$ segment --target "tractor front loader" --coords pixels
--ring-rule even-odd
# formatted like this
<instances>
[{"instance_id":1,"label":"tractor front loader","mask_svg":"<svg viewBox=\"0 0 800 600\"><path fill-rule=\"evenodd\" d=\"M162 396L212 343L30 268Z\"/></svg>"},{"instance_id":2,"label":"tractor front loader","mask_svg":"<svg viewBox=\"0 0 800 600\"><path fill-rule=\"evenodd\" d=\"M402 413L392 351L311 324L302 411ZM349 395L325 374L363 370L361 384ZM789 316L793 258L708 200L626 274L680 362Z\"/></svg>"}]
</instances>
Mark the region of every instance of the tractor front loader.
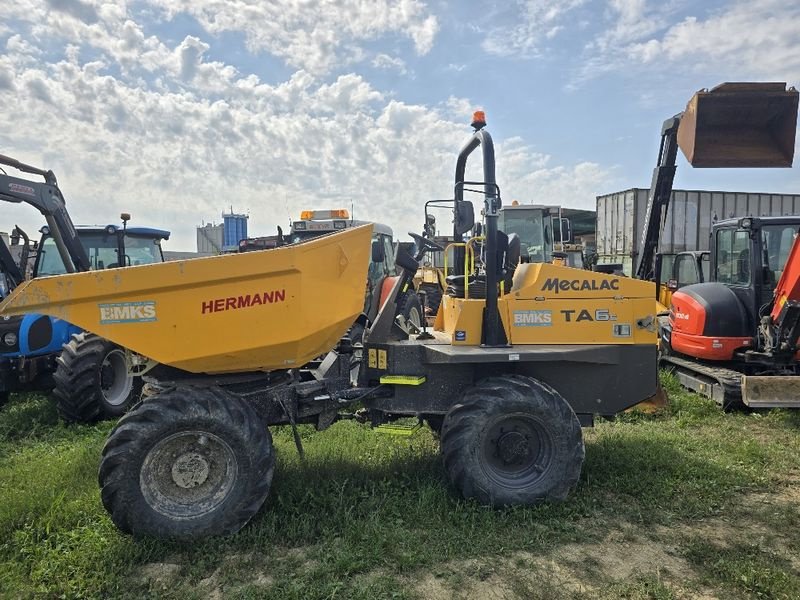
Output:
<instances>
[{"instance_id":1,"label":"tractor front loader","mask_svg":"<svg viewBox=\"0 0 800 600\"><path fill-rule=\"evenodd\" d=\"M522 505L564 499L579 479L585 455L581 427L591 425L595 415L613 415L653 395L657 388L655 298L653 283L547 264L519 264L519 240L497 229L501 198L495 175L494 145L481 115L475 115L474 132L457 157L453 200L455 240L474 227L474 208L463 194L476 189L483 199L482 256L475 269L450 276L434 330L411 335L394 316L413 289L413 277L428 251L443 249L433 241L418 235L414 257L400 246L395 258L400 274L382 308L359 342L343 335L362 310L372 228L368 225L268 250L144 266L112 272L86 272L25 282L0 307L2 316L32 310L66 319L148 359L146 399L118 421L105 444L99 473L102 501L118 528L131 534L184 538L236 532L259 510L269 493L275 460L268 426L292 426L299 451L303 447L295 426L308 422L323 430L357 404L373 426L412 416L439 428L446 472L461 494L489 506ZM483 181L467 182L464 176L468 157L479 148L483 158ZM355 356L360 356L355 384L352 379ZM324 360L303 366L326 352Z\"/></svg>"}]
</instances>

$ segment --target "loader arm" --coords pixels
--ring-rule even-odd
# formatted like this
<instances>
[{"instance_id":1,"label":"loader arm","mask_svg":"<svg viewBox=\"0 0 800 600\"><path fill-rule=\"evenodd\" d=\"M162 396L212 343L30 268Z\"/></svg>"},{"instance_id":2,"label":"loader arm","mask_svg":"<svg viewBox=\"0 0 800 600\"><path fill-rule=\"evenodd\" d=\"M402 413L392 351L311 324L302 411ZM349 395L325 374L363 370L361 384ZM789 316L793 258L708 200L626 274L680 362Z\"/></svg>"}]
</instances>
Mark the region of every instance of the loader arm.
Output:
<instances>
[{"instance_id":1,"label":"loader arm","mask_svg":"<svg viewBox=\"0 0 800 600\"><path fill-rule=\"evenodd\" d=\"M648 197L647 209L645 217L645 227L639 253L639 261L636 273L636 278L644 280L652 280L656 278L655 267L655 258L661 234L666 218L673 187L674 176L676 171L677 146L677 132L681 121L682 113L664 121L662 128L658 164L654 170Z\"/></svg>"},{"instance_id":2,"label":"loader arm","mask_svg":"<svg viewBox=\"0 0 800 600\"><path fill-rule=\"evenodd\" d=\"M8 291L12 290L24 280L24 275L14 260L9 249L4 240L0 239L0 273L5 275L8 287Z\"/></svg>"},{"instance_id":3,"label":"loader arm","mask_svg":"<svg viewBox=\"0 0 800 600\"><path fill-rule=\"evenodd\" d=\"M0 164L10 166L24 172L42 176L45 182L36 182L0 173L0 200L13 203L27 203L37 209L45 218L65 266L67 272L84 271L90 270L90 261L82 245L66 208L64 198L58 186L54 172L27 165L9 157L0 155Z\"/></svg>"}]
</instances>

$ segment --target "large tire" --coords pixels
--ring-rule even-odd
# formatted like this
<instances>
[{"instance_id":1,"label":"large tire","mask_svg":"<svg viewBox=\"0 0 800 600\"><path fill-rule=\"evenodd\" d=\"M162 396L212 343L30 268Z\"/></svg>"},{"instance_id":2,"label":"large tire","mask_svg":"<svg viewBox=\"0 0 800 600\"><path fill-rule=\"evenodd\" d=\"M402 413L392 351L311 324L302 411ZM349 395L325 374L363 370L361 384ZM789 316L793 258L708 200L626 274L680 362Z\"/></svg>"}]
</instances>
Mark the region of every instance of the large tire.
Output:
<instances>
[{"instance_id":1,"label":"large tire","mask_svg":"<svg viewBox=\"0 0 800 600\"><path fill-rule=\"evenodd\" d=\"M54 394L59 415L67 422L92 422L106 418L119 418L140 398L142 379L128 374L124 349L96 335L86 332L73 335L71 340L64 346L60 355L56 360L55 385Z\"/></svg>"},{"instance_id":2,"label":"large tire","mask_svg":"<svg viewBox=\"0 0 800 600\"><path fill-rule=\"evenodd\" d=\"M423 312L421 304L417 294L410 290L408 294L407 294L400 312L404 317L406 321L411 323L419 329L422 329L423 321Z\"/></svg>"},{"instance_id":3,"label":"large tire","mask_svg":"<svg viewBox=\"0 0 800 600\"><path fill-rule=\"evenodd\" d=\"M121 419L112 431L104 447L99 472L102 502L119 529L129 534L185 539L232 534L245 525L262 506L269 492L274 470L274 453L270 434L253 409L243 400L218 388L199 389L182 387L149 397Z\"/></svg>"},{"instance_id":4,"label":"large tire","mask_svg":"<svg viewBox=\"0 0 800 600\"><path fill-rule=\"evenodd\" d=\"M474 498L482 504L497 507L509 505L531 505L546 500L564 500L579 479L585 453L580 424L569 404L552 388L530 377L512 375L485 379L466 391L461 403L452 407L445 417L441 435L441 448L448 477L465 498Z\"/></svg>"}]
</instances>

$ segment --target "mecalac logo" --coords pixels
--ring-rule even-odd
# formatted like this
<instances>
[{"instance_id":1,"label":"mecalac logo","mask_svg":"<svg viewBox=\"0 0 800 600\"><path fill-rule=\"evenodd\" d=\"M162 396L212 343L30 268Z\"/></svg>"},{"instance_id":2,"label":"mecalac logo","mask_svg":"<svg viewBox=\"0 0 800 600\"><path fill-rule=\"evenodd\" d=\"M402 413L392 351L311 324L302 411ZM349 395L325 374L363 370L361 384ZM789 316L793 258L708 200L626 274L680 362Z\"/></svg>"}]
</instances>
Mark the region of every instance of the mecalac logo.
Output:
<instances>
[{"instance_id":1,"label":"mecalac logo","mask_svg":"<svg viewBox=\"0 0 800 600\"><path fill-rule=\"evenodd\" d=\"M106 324L124 323L135 322L151 322L156 321L156 303L153 301L141 301L139 302L130 302L102 304L98 305L100 310L100 324Z\"/></svg>"},{"instance_id":2,"label":"mecalac logo","mask_svg":"<svg viewBox=\"0 0 800 600\"><path fill-rule=\"evenodd\" d=\"M523 310L519 311L514 311L514 326L523 327L546 327L552 325L552 311L548 310Z\"/></svg>"},{"instance_id":3,"label":"mecalac logo","mask_svg":"<svg viewBox=\"0 0 800 600\"><path fill-rule=\"evenodd\" d=\"M557 293L561 291L590 291L613 290L619 290L619 279L603 280L576 279L572 280L556 278L548 278L540 290L545 291L551 291Z\"/></svg>"}]
</instances>

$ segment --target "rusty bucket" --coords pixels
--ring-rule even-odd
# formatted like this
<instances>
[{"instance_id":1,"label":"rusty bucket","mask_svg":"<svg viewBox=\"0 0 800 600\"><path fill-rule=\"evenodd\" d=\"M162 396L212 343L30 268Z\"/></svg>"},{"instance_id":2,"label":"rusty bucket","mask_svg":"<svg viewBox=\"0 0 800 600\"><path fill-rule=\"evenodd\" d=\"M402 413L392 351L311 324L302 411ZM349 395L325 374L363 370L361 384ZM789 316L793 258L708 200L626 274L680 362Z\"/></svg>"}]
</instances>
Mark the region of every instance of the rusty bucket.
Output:
<instances>
[{"instance_id":1,"label":"rusty bucket","mask_svg":"<svg viewBox=\"0 0 800 600\"><path fill-rule=\"evenodd\" d=\"M693 167L731 168L754 167L791 167L794 153L798 106L798 91L793 88L787 88L785 83L724 83L710 90L701 90L691 98L682 117L678 132L678 144L687 159Z\"/></svg>"}]
</instances>

